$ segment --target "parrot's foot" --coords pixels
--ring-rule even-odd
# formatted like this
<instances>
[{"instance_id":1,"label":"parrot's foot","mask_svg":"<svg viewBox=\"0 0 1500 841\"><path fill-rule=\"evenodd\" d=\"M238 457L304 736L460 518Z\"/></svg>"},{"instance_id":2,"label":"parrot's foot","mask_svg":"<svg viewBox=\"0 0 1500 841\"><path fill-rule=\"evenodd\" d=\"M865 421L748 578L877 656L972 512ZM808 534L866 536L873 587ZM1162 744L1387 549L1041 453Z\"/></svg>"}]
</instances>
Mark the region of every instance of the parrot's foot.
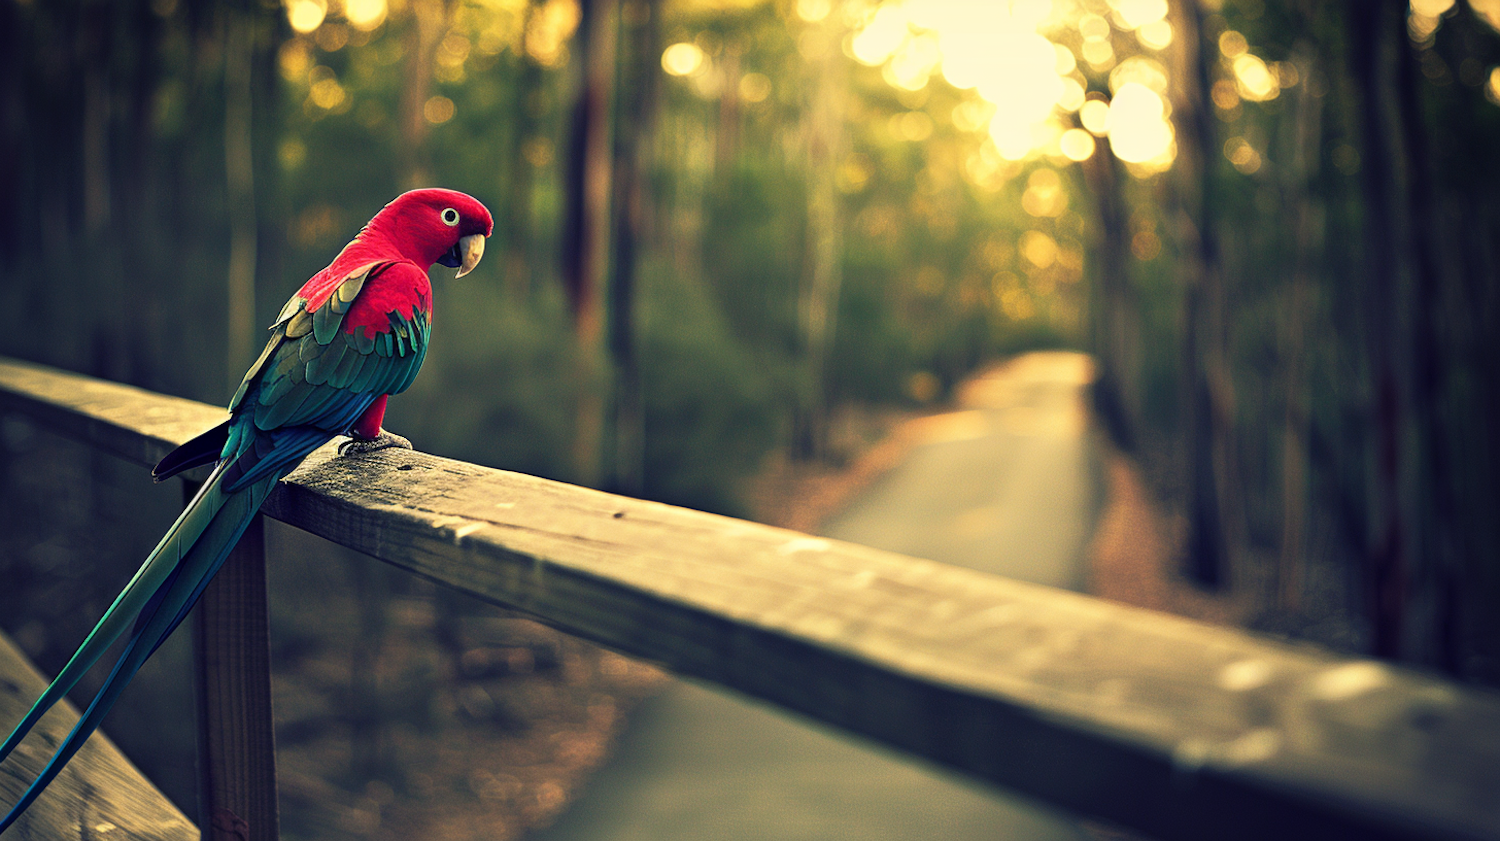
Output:
<instances>
[{"instance_id":1,"label":"parrot's foot","mask_svg":"<svg viewBox=\"0 0 1500 841\"><path fill-rule=\"evenodd\" d=\"M373 439L354 438L339 445L338 452L340 456L358 455L372 452L391 447L412 450L413 446L408 439L381 429L379 435Z\"/></svg>"}]
</instances>

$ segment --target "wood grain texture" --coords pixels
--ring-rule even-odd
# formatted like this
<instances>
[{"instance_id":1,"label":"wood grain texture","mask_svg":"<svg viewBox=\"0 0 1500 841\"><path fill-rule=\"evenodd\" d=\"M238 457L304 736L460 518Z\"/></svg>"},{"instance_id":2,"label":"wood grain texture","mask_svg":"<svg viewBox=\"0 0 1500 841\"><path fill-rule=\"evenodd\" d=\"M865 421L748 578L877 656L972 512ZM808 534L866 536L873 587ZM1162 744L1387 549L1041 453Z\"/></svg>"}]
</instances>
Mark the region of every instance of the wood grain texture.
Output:
<instances>
[{"instance_id":1,"label":"wood grain texture","mask_svg":"<svg viewBox=\"0 0 1500 841\"><path fill-rule=\"evenodd\" d=\"M527 611L556 627L763 699L1058 806L1166 838L1500 838L1500 697L1371 661L1357 660L891 553L406 451L337 459L327 447L314 454L267 501L266 514L491 602ZM156 414L109 405L112 421ZM54 414L80 411L27 395ZM14 386L0 363L0 394ZM115 400L158 399L151 395L118 393ZM69 428L93 430L91 422L72 421ZM46 395L72 390L49 383Z\"/></svg>"},{"instance_id":2,"label":"wood grain texture","mask_svg":"<svg viewBox=\"0 0 1500 841\"><path fill-rule=\"evenodd\" d=\"M61 371L43 366L0 357L0 409L22 412L47 430L78 439L134 463L152 466L172 448L227 418L227 411L194 401L162 395L137 388Z\"/></svg>"},{"instance_id":3,"label":"wood grain texture","mask_svg":"<svg viewBox=\"0 0 1500 841\"><path fill-rule=\"evenodd\" d=\"M102 733L96 733L5 836L5 841L64 841L72 839L95 841L198 841L198 829L122 755ZM79 717L75 708L65 701L46 716L0 768L0 810L17 801ZM0 727L7 729L21 718L48 683L7 637L0 633Z\"/></svg>"},{"instance_id":4,"label":"wood grain texture","mask_svg":"<svg viewBox=\"0 0 1500 841\"><path fill-rule=\"evenodd\" d=\"M200 825L205 841L274 841L280 836L272 704L263 517L258 514L207 589L194 612L195 691L197 706Z\"/></svg>"}]
</instances>

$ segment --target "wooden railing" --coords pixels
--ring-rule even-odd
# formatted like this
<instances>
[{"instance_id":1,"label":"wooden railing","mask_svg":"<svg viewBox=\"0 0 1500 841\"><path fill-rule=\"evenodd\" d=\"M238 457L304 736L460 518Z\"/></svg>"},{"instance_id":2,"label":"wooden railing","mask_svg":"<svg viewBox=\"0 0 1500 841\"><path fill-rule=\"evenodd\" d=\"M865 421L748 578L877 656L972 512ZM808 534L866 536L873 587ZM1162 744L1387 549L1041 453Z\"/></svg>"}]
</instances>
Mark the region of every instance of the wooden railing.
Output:
<instances>
[{"instance_id":1,"label":"wooden railing","mask_svg":"<svg viewBox=\"0 0 1500 841\"><path fill-rule=\"evenodd\" d=\"M327 448L314 454L267 500L266 515L616 650L759 698L1069 811L1163 839L1396 838L1500 839L1500 697L1413 672L883 551L407 451L339 459ZM213 407L22 363L0 360L0 409L25 413L52 429L144 465L223 416ZM238 699L266 692L263 671L246 678L221 672L203 681L209 728L229 734L206 760L215 771L220 817L246 820L254 837L267 837L263 786L271 768L268 705ZM259 545L252 540L234 561L241 615L265 615L255 596ZM237 619L225 617L229 641L202 632L203 648L248 644ZM207 625L225 605L209 603Z\"/></svg>"}]
</instances>

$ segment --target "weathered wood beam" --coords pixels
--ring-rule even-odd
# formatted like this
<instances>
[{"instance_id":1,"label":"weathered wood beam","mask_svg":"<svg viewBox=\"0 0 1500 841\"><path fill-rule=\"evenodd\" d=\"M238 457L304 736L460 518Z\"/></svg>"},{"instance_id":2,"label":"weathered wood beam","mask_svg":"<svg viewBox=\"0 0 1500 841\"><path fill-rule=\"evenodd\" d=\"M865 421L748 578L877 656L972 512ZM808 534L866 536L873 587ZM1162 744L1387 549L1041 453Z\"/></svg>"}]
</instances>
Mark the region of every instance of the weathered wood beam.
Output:
<instances>
[{"instance_id":1,"label":"weathered wood beam","mask_svg":"<svg viewBox=\"0 0 1500 841\"><path fill-rule=\"evenodd\" d=\"M498 604L523 610L567 631L767 700L1064 808L1166 838L1500 838L1500 697L1391 667L927 561L407 451L343 459L324 448L288 479L266 505L268 515ZM113 403L167 400L143 392L74 385L83 378L0 362L0 404L43 407L51 426L107 448L141 418L138 436L166 435L162 413ZM133 442L123 449L148 453L154 445ZM81 409L69 400L76 392L90 395Z\"/></svg>"},{"instance_id":2,"label":"weathered wood beam","mask_svg":"<svg viewBox=\"0 0 1500 841\"><path fill-rule=\"evenodd\" d=\"M97 839L131 839L135 841L198 841L198 829L101 733L96 733L6 835L6 839ZM0 812L16 802L67 735L79 716L75 708L65 701L45 717L0 768ZM49 683L4 634L0 632L0 728L6 731L24 715Z\"/></svg>"},{"instance_id":3,"label":"weathered wood beam","mask_svg":"<svg viewBox=\"0 0 1500 841\"><path fill-rule=\"evenodd\" d=\"M257 514L215 578L204 591L193 621L199 788L199 821L205 841L277 841L279 826L263 516Z\"/></svg>"}]
</instances>

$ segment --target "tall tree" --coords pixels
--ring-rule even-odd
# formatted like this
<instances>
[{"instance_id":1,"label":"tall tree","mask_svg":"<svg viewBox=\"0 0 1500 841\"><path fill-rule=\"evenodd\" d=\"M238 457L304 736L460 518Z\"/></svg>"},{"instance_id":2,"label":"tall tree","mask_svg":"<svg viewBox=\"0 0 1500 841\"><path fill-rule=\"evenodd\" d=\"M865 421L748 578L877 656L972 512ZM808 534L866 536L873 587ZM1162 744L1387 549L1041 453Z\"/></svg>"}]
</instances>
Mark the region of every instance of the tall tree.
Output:
<instances>
[{"instance_id":1,"label":"tall tree","mask_svg":"<svg viewBox=\"0 0 1500 841\"><path fill-rule=\"evenodd\" d=\"M1179 206L1176 225L1182 252L1180 277L1183 294L1183 335L1180 401L1187 476L1188 536L1187 575L1205 586L1216 587L1230 583L1233 555L1241 544L1240 491L1235 473L1233 388L1227 360L1227 291L1213 185L1212 152L1219 148L1208 103L1210 50L1204 40L1202 9L1196 0L1173 5L1175 79L1174 117L1179 128L1179 151L1175 166L1175 183Z\"/></svg>"},{"instance_id":2,"label":"tall tree","mask_svg":"<svg viewBox=\"0 0 1500 841\"><path fill-rule=\"evenodd\" d=\"M604 311L610 268L610 235L613 185L612 110L618 34L618 0L582 0L580 23L576 34L578 77L572 104L566 167L566 190L561 259L563 281L570 303L578 355L575 384L578 396L573 458L577 481L595 487L603 480L602 447L609 381L603 343Z\"/></svg>"}]
</instances>

